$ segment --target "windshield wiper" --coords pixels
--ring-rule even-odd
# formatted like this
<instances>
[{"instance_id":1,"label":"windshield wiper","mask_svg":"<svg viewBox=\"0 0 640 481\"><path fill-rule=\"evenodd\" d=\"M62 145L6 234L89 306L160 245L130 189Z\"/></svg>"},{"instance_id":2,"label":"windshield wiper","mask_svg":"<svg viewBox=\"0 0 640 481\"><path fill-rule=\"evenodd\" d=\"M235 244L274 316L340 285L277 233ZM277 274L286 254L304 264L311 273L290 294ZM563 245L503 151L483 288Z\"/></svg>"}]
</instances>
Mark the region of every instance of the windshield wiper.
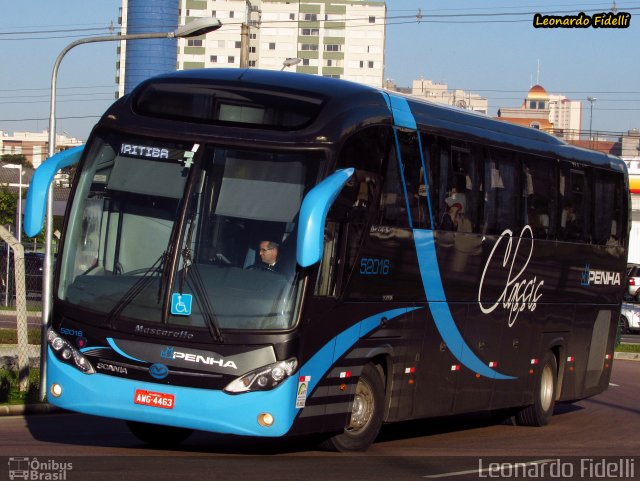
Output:
<instances>
[{"instance_id":1,"label":"windshield wiper","mask_svg":"<svg viewBox=\"0 0 640 481\"><path fill-rule=\"evenodd\" d=\"M122 312L144 289L150 285L154 278L153 274L162 271L167 259L167 252L165 251L160 256L151 266L144 271L142 276L131 286L109 312L104 320L102 325L112 329L114 328L113 323L114 320L119 317ZM160 282L160 289L162 289L162 282ZM158 298L158 302L160 302L160 292Z\"/></svg>"},{"instance_id":2,"label":"windshield wiper","mask_svg":"<svg viewBox=\"0 0 640 481\"><path fill-rule=\"evenodd\" d=\"M200 306L201 311L208 329L215 342L224 343L224 341L215 312L208 296L198 268L196 264L193 264L192 274L191 279L187 277L187 282L190 286L196 295L196 299Z\"/></svg>"},{"instance_id":3,"label":"windshield wiper","mask_svg":"<svg viewBox=\"0 0 640 481\"><path fill-rule=\"evenodd\" d=\"M185 278L193 291L196 295L196 300L200 306L201 312L211 336L215 342L223 343L224 341L217 318L208 296L197 265L192 260L192 252L191 248L196 214L194 211L189 220L190 224L185 242L185 246L181 253L184 265L181 274L180 272L179 290L182 294ZM189 274L192 270L193 274L193 282L190 283Z\"/></svg>"}]
</instances>

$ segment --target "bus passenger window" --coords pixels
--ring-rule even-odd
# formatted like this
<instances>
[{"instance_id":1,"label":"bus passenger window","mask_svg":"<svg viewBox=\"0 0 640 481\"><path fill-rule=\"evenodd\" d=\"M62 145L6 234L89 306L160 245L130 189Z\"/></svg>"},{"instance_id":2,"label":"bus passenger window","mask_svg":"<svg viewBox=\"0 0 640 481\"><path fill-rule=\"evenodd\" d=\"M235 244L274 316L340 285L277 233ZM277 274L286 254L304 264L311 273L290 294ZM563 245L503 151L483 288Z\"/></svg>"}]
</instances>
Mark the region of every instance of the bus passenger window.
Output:
<instances>
[{"instance_id":1,"label":"bus passenger window","mask_svg":"<svg viewBox=\"0 0 640 481\"><path fill-rule=\"evenodd\" d=\"M520 233L519 210L519 201L521 197L519 176L520 172L511 152L496 149L490 151L485 164L485 188L486 186L484 209L483 233L491 235L500 235L507 229L511 230L516 236Z\"/></svg>"},{"instance_id":2,"label":"bus passenger window","mask_svg":"<svg viewBox=\"0 0 640 481\"><path fill-rule=\"evenodd\" d=\"M557 164L554 160L538 157L526 157L523 163L523 177L522 212L524 224L530 226L534 239L550 239L555 238L555 230L557 214Z\"/></svg>"},{"instance_id":3,"label":"bus passenger window","mask_svg":"<svg viewBox=\"0 0 640 481\"><path fill-rule=\"evenodd\" d=\"M622 175L609 173L604 171L594 170L594 195L597 200L594 205L593 244L613 246L620 246L622 238L622 226L624 222L622 204L622 195L623 179Z\"/></svg>"},{"instance_id":4,"label":"bus passenger window","mask_svg":"<svg viewBox=\"0 0 640 481\"><path fill-rule=\"evenodd\" d=\"M590 217L591 213L590 204L591 191L586 170L573 165L568 162L562 162L560 169L560 178L561 212L559 222L559 238L566 241L588 243L591 241L591 232Z\"/></svg>"},{"instance_id":5,"label":"bus passenger window","mask_svg":"<svg viewBox=\"0 0 640 481\"><path fill-rule=\"evenodd\" d=\"M426 194L424 175L417 136L417 132L408 132L398 131L397 133L400 148L404 179L412 223L412 228L429 228L430 224Z\"/></svg>"},{"instance_id":6,"label":"bus passenger window","mask_svg":"<svg viewBox=\"0 0 640 481\"><path fill-rule=\"evenodd\" d=\"M379 224L396 227L408 228L409 226L406 204L402 185L402 181L399 173L397 156L394 149L391 149L387 162L387 170L382 191L380 206Z\"/></svg>"},{"instance_id":7,"label":"bus passenger window","mask_svg":"<svg viewBox=\"0 0 640 481\"><path fill-rule=\"evenodd\" d=\"M483 186L481 171L481 157L479 148L473 145L462 144L443 147L440 156L440 185L438 195L438 204L441 210L439 216L439 229L444 230L449 230L466 233L478 232L479 222L479 209L482 196Z\"/></svg>"},{"instance_id":8,"label":"bus passenger window","mask_svg":"<svg viewBox=\"0 0 640 481\"><path fill-rule=\"evenodd\" d=\"M327 221L325 229L323 251L323 257L319 267L314 293L315 296L331 297L335 297L337 293L336 291L339 265L338 261L339 229L339 225L337 222Z\"/></svg>"}]
</instances>

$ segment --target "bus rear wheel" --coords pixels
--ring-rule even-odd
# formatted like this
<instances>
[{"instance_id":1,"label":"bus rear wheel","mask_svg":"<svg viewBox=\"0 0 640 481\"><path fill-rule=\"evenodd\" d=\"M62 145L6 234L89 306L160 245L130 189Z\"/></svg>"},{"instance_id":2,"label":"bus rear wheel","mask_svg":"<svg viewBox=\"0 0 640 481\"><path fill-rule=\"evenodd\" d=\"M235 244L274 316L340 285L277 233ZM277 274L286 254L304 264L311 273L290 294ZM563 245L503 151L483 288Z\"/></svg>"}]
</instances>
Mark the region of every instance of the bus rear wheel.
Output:
<instances>
[{"instance_id":1,"label":"bus rear wheel","mask_svg":"<svg viewBox=\"0 0 640 481\"><path fill-rule=\"evenodd\" d=\"M132 434L142 441L154 447L163 448L169 448L177 445L184 441L193 433L192 429L183 428L145 423L134 421L126 421L128 427Z\"/></svg>"},{"instance_id":2,"label":"bus rear wheel","mask_svg":"<svg viewBox=\"0 0 640 481\"><path fill-rule=\"evenodd\" d=\"M527 426L543 426L548 424L553 413L555 405L557 380L557 361L555 355L551 352L547 352L543 360L541 368L536 381L533 404L523 409L516 414L516 420L517 424Z\"/></svg>"},{"instance_id":3,"label":"bus rear wheel","mask_svg":"<svg viewBox=\"0 0 640 481\"><path fill-rule=\"evenodd\" d=\"M349 422L342 433L333 436L322 443L321 447L328 450L344 452L357 451L366 451L375 440L379 433L382 424L385 395L384 390L384 377L380 368L372 364L366 364L356 386L356 390Z\"/></svg>"}]
</instances>

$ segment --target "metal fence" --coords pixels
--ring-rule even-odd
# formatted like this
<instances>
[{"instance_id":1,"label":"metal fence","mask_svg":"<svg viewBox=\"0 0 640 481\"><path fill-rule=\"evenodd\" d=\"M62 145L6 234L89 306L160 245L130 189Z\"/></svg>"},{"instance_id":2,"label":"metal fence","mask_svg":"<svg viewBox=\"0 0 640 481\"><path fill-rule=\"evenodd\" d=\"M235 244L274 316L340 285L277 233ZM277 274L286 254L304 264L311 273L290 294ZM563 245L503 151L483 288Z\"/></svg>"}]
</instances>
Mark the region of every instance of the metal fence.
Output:
<instances>
[{"instance_id":1,"label":"metal fence","mask_svg":"<svg viewBox=\"0 0 640 481\"><path fill-rule=\"evenodd\" d=\"M0 238L4 241L0 245L0 284L4 307L1 318L4 344L0 345L0 398L13 396L16 387L22 394L31 389L30 374L30 366L38 363L39 350L37 345L30 345L28 327L30 312L35 318L36 333L39 325L38 318L42 303L43 254L35 252L25 252L24 248L5 227L0 226ZM0 402L12 401L8 398L0 400ZM13 341L9 340L13 332ZM39 341L31 340L35 344Z\"/></svg>"},{"instance_id":2,"label":"metal fence","mask_svg":"<svg viewBox=\"0 0 640 481\"><path fill-rule=\"evenodd\" d=\"M43 276L44 254L40 252L28 252L29 246L24 246L24 276L28 311L40 311L42 307L42 288ZM0 305L11 308L16 306L16 290L15 273L16 266L14 254L11 248L5 243L0 243Z\"/></svg>"}]
</instances>

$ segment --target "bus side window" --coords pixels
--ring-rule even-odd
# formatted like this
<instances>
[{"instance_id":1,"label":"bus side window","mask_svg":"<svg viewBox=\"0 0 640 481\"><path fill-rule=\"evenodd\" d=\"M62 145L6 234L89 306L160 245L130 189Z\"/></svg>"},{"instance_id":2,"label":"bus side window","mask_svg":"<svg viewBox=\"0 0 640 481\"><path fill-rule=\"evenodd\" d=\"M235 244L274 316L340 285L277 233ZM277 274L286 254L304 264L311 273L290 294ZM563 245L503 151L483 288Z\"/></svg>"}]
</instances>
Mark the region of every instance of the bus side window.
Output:
<instances>
[{"instance_id":1,"label":"bus side window","mask_svg":"<svg viewBox=\"0 0 640 481\"><path fill-rule=\"evenodd\" d=\"M323 252L323 259L318 270L318 276L316 282L314 293L315 296L336 297L337 293L337 287L338 271L340 267L339 258L339 249L340 227L339 222L327 221L325 229Z\"/></svg>"},{"instance_id":2,"label":"bus side window","mask_svg":"<svg viewBox=\"0 0 640 481\"><path fill-rule=\"evenodd\" d=\"M622 238L622 226L624 222L622 204L621 188L623 183L622 176L618 174L614 174L594 169L594 198L598 200L594 204L593 244L613 246L620 246Z\"/></svg>"},{"instance_id":3,"label":"bus side window","mask_svg":"<svg viewBox=\"0 0 640 481\"><path fill-rule=\"evenodd\" d=\"M355 168L355 172L344 186L328 213L325 234L323 257L319 270L314 293L318 296L336 297L340 295L342 282L345 281L355 263L363 238L371 222L377 214L381 183L381 170L388 146L390 127L375 126L367 128L356 133L346 140L337 158L336 169Z\"/></svg>"},{"instance_id":4,"label":"bus side window","mask_svg":"<svg viewBox=\"0 0 640 481\"><path fill-rule=\"evenodd\" d=\"M417 132L411 132L397 131L400 149L404 178L412 223L413 228L430 228L430 223L428 209L428 203L426 197L426 189L424 185L424 174L417 136Z\"/></svg>"},{"instance_id":5,"label":"bus side window","mask_svg":"<svg viewBox=\"0 0 640 481\"><path fill-rule=\"evenodd\" d=\"M587 243L591 242L591 217L590 200L591 192L588 171L581 167L568 162L561 162L560 169L560 180L561 210L559 222L559 238L566 241Z\"/></svg>"},{"instance_id":6,"label":"bus side window","mask_svg":"<svg viewBox=\"0 0 640 481\"><path fill-rule=\"evenodd\" d=\"M482 232L489 235L500 235L507 229L511 230L516 235L520 234L519 201L521 197L520 180L520 171L518 163L510 151L491 149L485 163L485 187L484 218Z\"/></svg>"},{"instance_id":7,"label":"bus side window","mask_svg":"<svg viewBox=\"0 0 640 481\"><path fill-rule=\"evenodd\" d=\"M522 209L523 223L530 226L534 239L555 239L556 231L557 203L557 163L553 160L545 158L528 156L523 161L523 178Z\"/></svg>"}]
</instances>

